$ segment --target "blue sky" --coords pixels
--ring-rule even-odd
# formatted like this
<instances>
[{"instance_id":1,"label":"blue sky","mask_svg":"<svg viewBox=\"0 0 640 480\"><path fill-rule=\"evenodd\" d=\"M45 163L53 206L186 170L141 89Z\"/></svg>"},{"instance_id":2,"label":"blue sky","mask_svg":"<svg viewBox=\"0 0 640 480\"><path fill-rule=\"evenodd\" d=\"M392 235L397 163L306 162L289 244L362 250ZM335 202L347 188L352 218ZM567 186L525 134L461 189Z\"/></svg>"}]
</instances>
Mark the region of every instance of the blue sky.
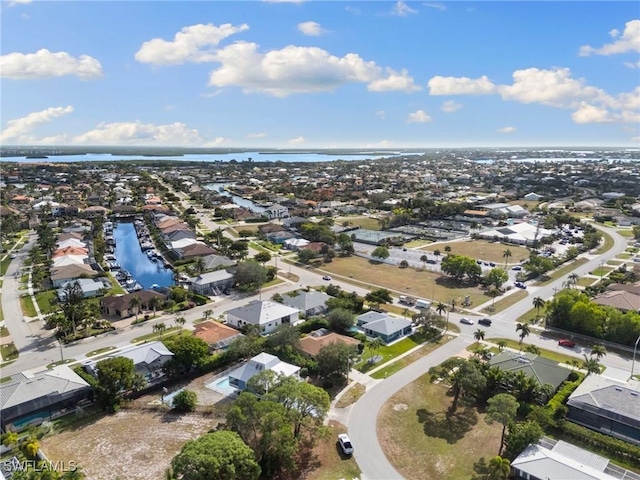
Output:
<instances>
[{"instance_id":1,"label":"blue sky","mask_svg":"<svg viewBox=\"0 0 640 480\"><path fill-rule=\"evenodd\" d=\"M1 2L1 144L114 145L311 148L382 148L502 146L640 146L640 9L637 2L494 2L278 1L188 2L152 1L69 2L16 0Z\"/></svg>"}]
</instances>

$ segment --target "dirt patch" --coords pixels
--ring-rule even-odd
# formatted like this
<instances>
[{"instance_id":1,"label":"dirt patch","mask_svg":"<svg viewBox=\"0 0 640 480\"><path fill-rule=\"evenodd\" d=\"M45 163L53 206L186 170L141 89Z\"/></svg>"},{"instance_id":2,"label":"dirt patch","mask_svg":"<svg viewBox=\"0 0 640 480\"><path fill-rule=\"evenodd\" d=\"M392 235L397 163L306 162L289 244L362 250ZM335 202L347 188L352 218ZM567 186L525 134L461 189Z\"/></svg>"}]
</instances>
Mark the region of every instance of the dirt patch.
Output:
<instances>
[{"instance_id":1,"label":"dirt patch","mask_svg":"<svg viewBox=\"0 0 640 480\"><path fill-rule=\"evenodd\" d=\"M401 404L396 404L393 406L393 410L396 411L404 411L408 409L408 405L400 403Z\"/></svg>"},{"instance_id":2,"label":"dirt patch","mask_svg":"<svg viewBox=\"0 0 640 480\"><path fill-rule=\"evenodd\" d=\"M162 478L172 459L187 441L194 439L210 430L219 423L220 419L209 415L178 415L162 412L126 410L104 417L91 424L87 425L45 438L41 442L42 449L51 461L75 461L81 465L87 477L93 480L112 480L116 479L143 480Z\"/></svg>"}]
</instances>

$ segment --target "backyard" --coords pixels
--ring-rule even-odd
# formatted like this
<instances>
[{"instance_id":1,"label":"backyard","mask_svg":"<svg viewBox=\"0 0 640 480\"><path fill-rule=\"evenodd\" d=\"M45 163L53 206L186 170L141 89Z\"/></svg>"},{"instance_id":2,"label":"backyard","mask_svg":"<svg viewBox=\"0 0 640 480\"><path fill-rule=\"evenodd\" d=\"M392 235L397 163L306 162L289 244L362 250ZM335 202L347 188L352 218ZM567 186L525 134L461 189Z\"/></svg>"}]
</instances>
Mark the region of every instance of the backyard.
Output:
<instances>
[{"instance_id":1,"label":"backyard","mask_svg":"<svg viewBox=\"0 0 640 480\"><path fill-rule=\"evenodd\" d=\"M489 425L484 421L484 414L473 407L459 407L455 414L447 419L446 414L452 400L447 394L447 387L442 384L430 384L429 375L425 375L395 394L382 408L378 417L378 436L384 452L395 468L407 479L421 480L426 479L453 480L469 478L474 474L473 464L483 457L487 460L498 453L501 427L497 424Z\"/></svg>"},{"instance_id":2,"label":"backyard","mask_svg":"<svg viewBox=\"0 0 640 480\"><path fill-rule=\"evenodd\" d=\"M374 262L354 256L342 258L336 258L331 263L322 265L321 270L334 275L345 277L341 280L353 283L359 283L365 287L372 286L371 280L375 278L375 286L387 288L397 293L430 299L438 302L449 303L453 298L460 305L466 295L470 296L471 305L478 305L486 302L487 298L481 290L477 287L462 286L454 283L450 278L430 271L410 268L401 269L387 264Z\"/></svg>"}]
</instances>

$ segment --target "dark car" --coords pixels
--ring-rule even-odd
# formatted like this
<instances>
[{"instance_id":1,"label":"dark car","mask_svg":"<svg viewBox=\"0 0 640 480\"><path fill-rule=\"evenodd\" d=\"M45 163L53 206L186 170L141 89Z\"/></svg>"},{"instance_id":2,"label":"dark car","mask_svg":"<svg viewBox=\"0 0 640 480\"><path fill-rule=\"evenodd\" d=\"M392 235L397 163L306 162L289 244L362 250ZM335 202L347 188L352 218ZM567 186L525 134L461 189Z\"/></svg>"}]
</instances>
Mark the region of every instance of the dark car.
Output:
<instances>
[{"instance_id":1,"label":"dark car","mask_svg":"<svg viewBox=\"0 0 640 480\"><path fill-rule=\"evenodd\" d=\"M575 342L572 341L567 339L562 339L557 343L561 346L569 348L574 348L575 346Z\"/></svg>"},{"instance_id":2,"label":"dark car","mask_svg":"<svg viewBox=\"0 0 640 480\"><path fill-rule=\"evenodd\" d=\"M511 270L518 271L522 270L522 267L518 265L511 267Z\"/></svg>"},{"instance_id":3,"label":"dark car","mask_svg":"<svg viewBox=\"0 0 640 480\"><path fill-rule=\"evenodd\" d=\"M515 287L523 289L525 289L528 287L522 282L518 281L514 283Z\"/></svg>"},{"instance_id":4,"label":"dark car","mask_svg":"<svg viewBox=\"0 0 640 480\"><path fill-rule=\"evenodd\" d=\"M488 318L483 318L478 320L478 324L479 324L487 326L491 326L492 324L492 320Z\"/></svg>"},{"instance_id":5,"label":"dark car","mask_svg":"<svg viewBox=\"0 0 640 480\"><path fill-rule=\"evenodd\" d=\"M494 262L490 262L489 265L492 267L496 267L496 264Z\"/></svg>"}]
</instances>

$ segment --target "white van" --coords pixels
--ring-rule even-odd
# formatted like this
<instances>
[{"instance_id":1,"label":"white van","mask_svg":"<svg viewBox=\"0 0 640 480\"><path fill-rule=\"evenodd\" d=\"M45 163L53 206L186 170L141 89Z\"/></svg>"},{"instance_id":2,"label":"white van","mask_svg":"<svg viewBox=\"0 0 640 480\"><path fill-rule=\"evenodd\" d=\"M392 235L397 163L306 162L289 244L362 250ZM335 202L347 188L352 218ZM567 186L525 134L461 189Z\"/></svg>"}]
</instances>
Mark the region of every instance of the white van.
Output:
<instances>
[{"instance_id":1,"label":"white van","mask_svg":"<svg viewBox=\"0 0 640 480\"><path fill-rule=\"evenodd\" d=\"M417 308L423 309L427 309L431 307L432 303L428 301L422 299L418 299L415 304Z\"/></svg>"}]
</instances>

